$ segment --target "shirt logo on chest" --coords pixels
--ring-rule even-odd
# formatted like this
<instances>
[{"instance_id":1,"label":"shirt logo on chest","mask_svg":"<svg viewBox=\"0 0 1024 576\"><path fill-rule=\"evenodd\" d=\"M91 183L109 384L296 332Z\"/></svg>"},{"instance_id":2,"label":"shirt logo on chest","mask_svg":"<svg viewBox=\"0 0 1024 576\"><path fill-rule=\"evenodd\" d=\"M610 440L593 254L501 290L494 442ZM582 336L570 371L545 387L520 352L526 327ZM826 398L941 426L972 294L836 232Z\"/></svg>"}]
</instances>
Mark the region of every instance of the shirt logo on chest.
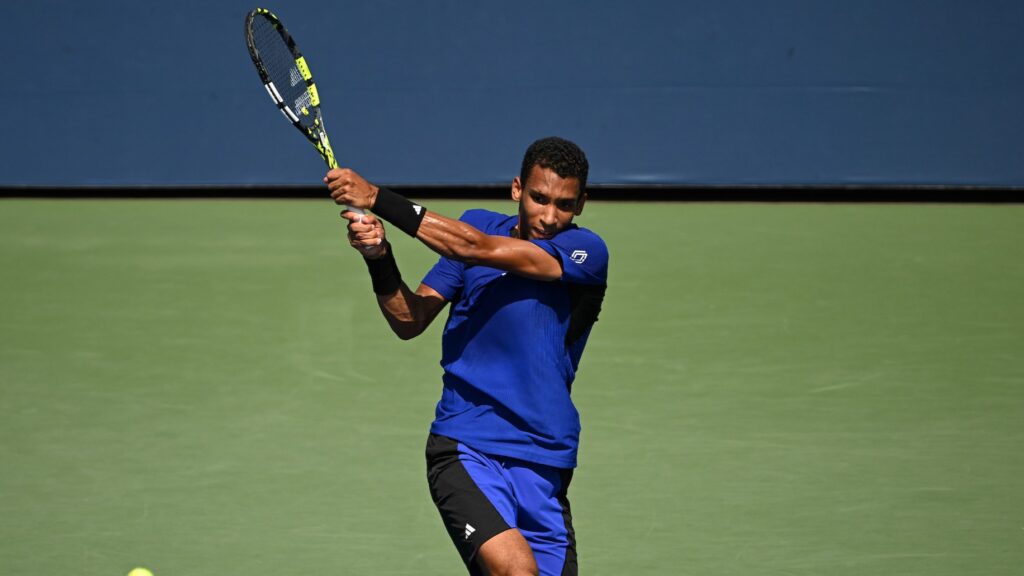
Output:
<instances>
[{"instance_id":1,"label":"shirt logo on chest","mask_svg":"<svg viewBox=\"0 0 1024 576\"><path fill-rule=\"evenodd\" d=\"M586 251L582 250L576 250L571 253L570 259L574 262L578 264L583 264L587 258L588 255Z\"/></svg>"}]
</instances>

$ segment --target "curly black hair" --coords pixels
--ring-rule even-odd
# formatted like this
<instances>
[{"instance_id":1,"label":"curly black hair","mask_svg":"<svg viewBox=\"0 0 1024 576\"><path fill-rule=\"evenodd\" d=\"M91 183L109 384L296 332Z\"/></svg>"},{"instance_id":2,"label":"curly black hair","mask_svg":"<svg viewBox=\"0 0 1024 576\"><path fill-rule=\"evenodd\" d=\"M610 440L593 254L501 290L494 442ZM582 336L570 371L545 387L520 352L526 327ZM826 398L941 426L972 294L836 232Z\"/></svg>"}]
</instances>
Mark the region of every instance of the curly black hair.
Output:
<instances>
[{"instance_id":1,"label":"curly black hair","mask_svg":"<svg viewBox=\"0 0 1024 576\"><path fill-rule=\"evenodd\" d=\"M563 178L575 177L579 182L579 193L582 194L586 187L589 165L585 154L574 142L558 137L551 136L537 140L528 148L524 156L520 173L520 179L524 186L528 176L534 165L550 169Z\"/></svg>"}]
</instances>

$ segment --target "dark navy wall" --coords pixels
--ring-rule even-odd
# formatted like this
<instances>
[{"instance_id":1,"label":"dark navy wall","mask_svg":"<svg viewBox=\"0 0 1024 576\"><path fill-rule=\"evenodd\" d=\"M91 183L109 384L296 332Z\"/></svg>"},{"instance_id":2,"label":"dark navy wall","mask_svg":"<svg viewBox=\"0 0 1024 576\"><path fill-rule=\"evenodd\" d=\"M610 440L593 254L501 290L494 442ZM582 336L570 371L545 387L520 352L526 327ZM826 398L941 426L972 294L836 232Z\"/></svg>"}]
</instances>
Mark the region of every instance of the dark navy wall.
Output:
<instances>
[{"instance_id":1,"label":"dark navy wall","mask_svg":"<svg viewBox=\"0 0 1024 576\"><path fill-rule=\"evenodd\" d=\"M340 160L379 182L411 184L481 184L510 182L525 147L536 137L557 133L577 140L591 155L593 182L689 184L925 184L1024 186L1024 1L927 0L627 1L342 1L305 0L266 5L281 16L306 52L324 101L325 120ZM316 183L324 171L314 151L279 115L260 86L245 49L242 21L252 3L232 0L161 2L43 0L3 3L5 32L0 38L5 71L0 92L0 185L215 185Z\"/></svg>"}]
</instances>

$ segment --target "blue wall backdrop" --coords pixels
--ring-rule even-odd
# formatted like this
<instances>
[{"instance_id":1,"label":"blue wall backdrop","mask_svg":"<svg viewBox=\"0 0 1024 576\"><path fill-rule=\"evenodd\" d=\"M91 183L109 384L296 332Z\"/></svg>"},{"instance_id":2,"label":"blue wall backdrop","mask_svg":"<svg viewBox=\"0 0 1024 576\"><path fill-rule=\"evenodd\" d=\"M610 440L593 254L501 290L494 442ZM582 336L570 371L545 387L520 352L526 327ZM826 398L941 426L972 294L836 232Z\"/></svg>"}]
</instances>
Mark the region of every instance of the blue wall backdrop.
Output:
<instances>
[{"instance_id":1,"label":"blue wall backdrop","mask_svg":"<svg viewBox=\"0 0 1024 576\"><path fill-rule=\"evenodd\" d=\"M379 182L398 184L489 184L510 182L526 145L537 137L556 133L576 140L590 153L593 182L629 184L926 184L1024 186L1024 2L951 0L606 1L302 1L269 3L300 41L320 86L327 126L341 161ZM0 40L5 66L0 94L0 186L316 184L324 171L314 151L274 109L248 60L241 23L252 2L183 0L178 2L41 0L3 3L5 31Z\"/></svg>"}]
</instances>

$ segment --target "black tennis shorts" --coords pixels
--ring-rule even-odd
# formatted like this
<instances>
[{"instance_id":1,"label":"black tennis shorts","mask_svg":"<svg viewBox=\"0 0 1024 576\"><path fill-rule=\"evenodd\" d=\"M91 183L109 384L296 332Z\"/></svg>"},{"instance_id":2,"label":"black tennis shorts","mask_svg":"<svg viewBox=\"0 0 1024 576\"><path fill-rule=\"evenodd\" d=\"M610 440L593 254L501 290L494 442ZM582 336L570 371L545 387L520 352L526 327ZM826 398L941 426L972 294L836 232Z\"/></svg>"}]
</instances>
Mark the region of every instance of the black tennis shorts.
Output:
<instances>
[{"instance_id":1,"label":"black tennis shorts","mask_svg":"<svg viewBox=\"0 0 1024 576\"><path fill-rule=\"evenodd\" d=\"M572 474L572 469L560 469L515 459L482 454L451 438L430 434L426 445L427 475L431 495L449 534L471 575L484 574L477 561L478 549L491 538L511 528L517 528L530 545L542 575L560 576L577 574L576 545L567 493Z\"/></svg>"}]
</instances>

